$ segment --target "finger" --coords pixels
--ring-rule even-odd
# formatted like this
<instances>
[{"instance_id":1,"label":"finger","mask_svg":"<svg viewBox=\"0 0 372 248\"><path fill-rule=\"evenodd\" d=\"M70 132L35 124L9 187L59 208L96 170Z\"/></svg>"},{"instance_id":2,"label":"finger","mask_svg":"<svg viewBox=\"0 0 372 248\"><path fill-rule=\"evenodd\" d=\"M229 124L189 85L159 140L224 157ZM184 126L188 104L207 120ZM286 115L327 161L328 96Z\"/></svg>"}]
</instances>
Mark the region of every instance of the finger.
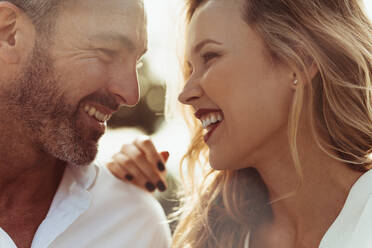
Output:
<instances>
[{"instance_id":1,"label":"finger","mask_svg":"<svg viewBox=\"0 0 372 248\"><path fill-rule=\"evenodd\" d=\"M168 151L164 151L160 153L160 154L162 158L164 163L166 163L168 160L169 156L169 152Z\"/></svg>"},{"instance_id":2,"label":"finger","mask_svg":"<svg viewBox=\"0 0 372 248\"><path fill-rule=\"evenodd\" d=\"M145 154L147 158L151 163L153 165L161 172L163 172L165 171L165 167L164 162L162 158L157 151L151 139L138 139L134 141L134 145L136 145L138 149L139 149Z\"/></svg>"},{"instance_id":3,"label":"finger","mask_svg":"<svg viewBox=\"0 0 372 248\"><path fill-rule=\"evenodd\" d=\"M159 154L162 159L163 164L164 166L167 162L169 157L169 153L168 151L164 151ZM166 181L167 176L166 173L166 169L164 169L164 170L161 174L163 179Z\"/></svg>"},{"instance_id":4,"label":"finger","mask_svg":"<svg viewBox=\"0 0 372 248\"><path fill-rule=\"evenodd\" d=\"M122 149L125 150L125 154L129 157L129 160L135 164L135 167L139 169L149 180L146 184L147 189L152 189L153 185L159 189L161 191L165 191L166 187L165 180L161 178L160 174L148 160L145 154L137 146L129 145L124 145Z\"/></svg>"},{"instance_id":5,"label":"finger","mask_svg":"<svg viewBox=\"0 0 372 248\"><path fill-rule=\"evenodd\" d=\"M156 188L155 186L148 177L147 177L133 160L124 154L118 153L113 156L114 161L117 163L122 170L127 172L127 174L131 175L134 179L130 180L132 183L150 192L153 192Z\"/></svg>"},{"instance_id":6,"label":"finger","mask_svg":"<svg viewBox=\"0 0 372 248\"><path fill-rule=\"evenodd\" d=\"M128 172L125 168L121 167L120 164L113 162L112 162L107 165L108 168L112 173L115 176L119 179L123 181L126 181L142 189L151 193L155 190L150 190L145 186L147 181L145 180L141 180L142 177L140 177L137 181L132 174Z\"/></svg>"},{"instance_id":7,"label":"finger","mask_svg":"<svg viewBox=\"0 0 372 248\"><path fill-rule=\"evenodd\" d=\"M133 182L134 178L132 174L128 172L125 168L122 167L118 164L114 162L111 162L107 164L107 167L111 172L114 176L121 180L126 181Z\"/></svg>"},{"instance_id":8,"label":"finger","mask_svg":"<svg viewBox=\"0 0 372 248\"><path fill-rule=\"evenodd\" d=\"M164 162L162 157L161 156L157 151L151 139L146 138L148 139L138 139L133 143L145 156L152 166L152 168L148 167L146 168L148 172L153 174L157 174L159 179L161 179L156 182L154 182L157 187L160 191L165 191L167 187L166 180L166 172ZM151 171L149 170L152 169Z\"/></svg>"},{"instance_id":9,"label":"finger","mask_svg":"<svg viewBox=\"0 0 372 248\"><path fill-rule=\"evenodd\" d=\"M160 156L157 152L155 147L150 139L137 139L133 144L135 145L138 150L139 151L133 151L135 150L131 148L133 147L127 147L132 150L129 155L133 155L137 156L132 158L134 159L138 159L139 164L140 163L145 161L143 160L147 160L147 161L151 167L143 168L146 169L145 174L146 172L149 177L150 175L147 173L151 173L151 178L155 178L155 173L160 179L161 175L160 172L159 174L156 168L158 163L161 164L163 172L165 170L165 166L163 165L162 160ZM154 171L150 171L151 168Z\"/></svg>"}]
</instances>

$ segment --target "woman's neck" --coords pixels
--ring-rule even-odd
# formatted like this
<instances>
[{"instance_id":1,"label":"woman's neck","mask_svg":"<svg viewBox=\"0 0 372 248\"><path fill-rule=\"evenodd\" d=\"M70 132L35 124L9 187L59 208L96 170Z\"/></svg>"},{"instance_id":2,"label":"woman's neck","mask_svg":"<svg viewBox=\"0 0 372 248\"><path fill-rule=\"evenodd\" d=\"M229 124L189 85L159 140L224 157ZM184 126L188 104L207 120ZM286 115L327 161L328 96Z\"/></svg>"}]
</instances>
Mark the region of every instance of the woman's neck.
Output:
<instances>
[{"instance_id":1,"label":"woman's neck","mask_svg":"<svg viewBox=\"0 0 372 248\"><path fill-rule=\"evenodd\" d=\"M270 223L271 227L280 229L287 228L287 233L293 233L292 238L294 243L294 247L313 247L318 246L323 236L338 215L342 208L352 186L363 173L351 169L343 163L331 157L319 148L309 131L309 129L303 128L298 137L298 144L303 180L301 180L291 157L286 132L284 132L281 139L273 140L266 150L270 156L266 156L265 159L254 165L259 172L268 188L274 216L273 223ZM301 187L297 188L300 181ZM309 246L306 244L313 244Z\"/></svg>"}]
</instances>

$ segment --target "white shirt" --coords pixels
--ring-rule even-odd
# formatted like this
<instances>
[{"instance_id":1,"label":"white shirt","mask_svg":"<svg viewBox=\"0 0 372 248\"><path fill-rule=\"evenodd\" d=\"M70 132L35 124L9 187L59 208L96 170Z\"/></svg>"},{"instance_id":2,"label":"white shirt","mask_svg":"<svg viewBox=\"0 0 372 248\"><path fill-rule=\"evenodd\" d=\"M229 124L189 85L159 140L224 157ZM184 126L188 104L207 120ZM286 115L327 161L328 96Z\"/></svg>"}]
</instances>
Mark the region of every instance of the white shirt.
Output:
<instances>
[{"instance_id":1,"label":"white shirt","mask_svg":"<svg viewBox=\"0 0 372 248\"><path fill-rule=\"evenodd\" d=\"M122 248L126 247L137 248L170 248L171 239L169 226L161 206L152 195L136 187L118 180L104 167L93 165L84 167L66 167L62 180L46 217L39 227L34 237L31 248L64 248L68 247L79 248ZM17 248L11 238L0 227L0 248Z\"/></svg>"}]
</instances>

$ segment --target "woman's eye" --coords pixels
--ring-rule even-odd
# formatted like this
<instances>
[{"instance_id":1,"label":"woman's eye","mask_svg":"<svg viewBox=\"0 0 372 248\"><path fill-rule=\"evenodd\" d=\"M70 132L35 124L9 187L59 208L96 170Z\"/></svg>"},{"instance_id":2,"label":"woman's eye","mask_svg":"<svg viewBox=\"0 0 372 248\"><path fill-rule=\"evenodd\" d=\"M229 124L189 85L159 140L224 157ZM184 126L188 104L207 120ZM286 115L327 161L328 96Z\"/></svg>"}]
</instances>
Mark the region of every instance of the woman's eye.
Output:
<instances>
[{"instance_id":1,"label":"woman's eye","mask_svg":"<svg viewBox=\"0 0 372 248\"><path fill-rule=\"evenodd\" d=\"M206 64L211 60L217 57L219 57L219 54L214 52L208 52L204 54L203 53L202 57L204 64Z\"/></svg>"}]
</instances>

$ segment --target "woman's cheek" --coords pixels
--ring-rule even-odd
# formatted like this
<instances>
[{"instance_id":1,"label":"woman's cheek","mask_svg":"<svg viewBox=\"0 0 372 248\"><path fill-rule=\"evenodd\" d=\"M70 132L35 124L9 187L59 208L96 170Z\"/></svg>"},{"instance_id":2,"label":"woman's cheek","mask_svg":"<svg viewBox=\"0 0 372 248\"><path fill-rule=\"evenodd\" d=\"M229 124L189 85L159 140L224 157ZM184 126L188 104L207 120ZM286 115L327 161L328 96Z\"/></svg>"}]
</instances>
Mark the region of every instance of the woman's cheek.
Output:
<instances>
[{"instance_id":1,"label":"woman's cheek","mask_svg":"<svg viewBox=\"0 0 372 248\"><path fill-rule=\"evenodd\" d=\"M227 87L231 87L233 82L232 83L230 72L226 69L228 68L223 67L223 63L215 63L206 71L202 81L207 95L213 98L213 97L220 98L221 96L226 95L225 92L226 94ZM218 104L218 99L210 99L213 100L211 101L216 100L215 103Z\"/></svg>"}]
</instances>

